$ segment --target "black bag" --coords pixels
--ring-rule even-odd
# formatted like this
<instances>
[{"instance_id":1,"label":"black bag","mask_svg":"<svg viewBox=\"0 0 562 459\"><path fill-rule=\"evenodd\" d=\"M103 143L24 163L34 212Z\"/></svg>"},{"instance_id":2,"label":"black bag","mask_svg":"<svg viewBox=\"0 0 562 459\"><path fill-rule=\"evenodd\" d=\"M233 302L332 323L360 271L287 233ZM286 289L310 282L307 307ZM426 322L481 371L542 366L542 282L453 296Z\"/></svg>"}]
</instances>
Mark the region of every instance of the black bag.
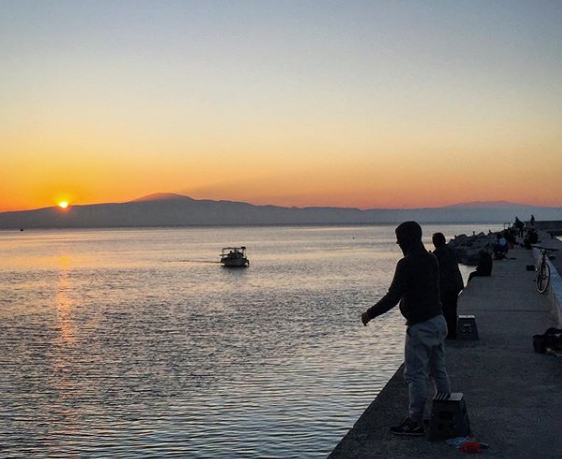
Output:
<instances>
[{"instance_id":1,"label":"black bag","mask_svg":"<svg viewBox=\"0 0 562 459\"><path fill-rule=\"evenodd\" d=\"M562 329L551 327L543 334L538 334L533 336L533 345L535 352L540 353L546 353L548 348L555 351L562 351Z\"/></svg>"}]
</instances>

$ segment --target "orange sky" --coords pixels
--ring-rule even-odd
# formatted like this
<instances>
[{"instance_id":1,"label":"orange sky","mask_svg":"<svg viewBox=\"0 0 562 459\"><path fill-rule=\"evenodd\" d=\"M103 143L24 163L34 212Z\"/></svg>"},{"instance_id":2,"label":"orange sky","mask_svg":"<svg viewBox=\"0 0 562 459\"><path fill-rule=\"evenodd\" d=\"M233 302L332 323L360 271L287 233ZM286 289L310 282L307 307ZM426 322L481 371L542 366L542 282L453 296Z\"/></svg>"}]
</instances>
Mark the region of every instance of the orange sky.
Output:
<instances>
[{"instance_id":1,"label":"orange sky","mask_svg":"<svg viewBox=\"0 0 562 459\"><path fill-rule=\"evenodd\" d=\"M48 12L25 2L3 2L0 6L0 28L2 32L0 88L0 211L39 208L64 200L77 204L126 201L157 192L174 192L198 198L239 200L253 203L289 206L402 207L433 207L468 201L499 200L562 207L562 31L562 4L548 3L537 9L531 3L514 1L508 11L486 2L461 2L457 5L384 2L376 5L355 0L346 5L249 2L244 9L226 1L195 7L190 3L133 8L131 3L118 1L79 6L55 1Z\"/></svg>"}]
</instances>

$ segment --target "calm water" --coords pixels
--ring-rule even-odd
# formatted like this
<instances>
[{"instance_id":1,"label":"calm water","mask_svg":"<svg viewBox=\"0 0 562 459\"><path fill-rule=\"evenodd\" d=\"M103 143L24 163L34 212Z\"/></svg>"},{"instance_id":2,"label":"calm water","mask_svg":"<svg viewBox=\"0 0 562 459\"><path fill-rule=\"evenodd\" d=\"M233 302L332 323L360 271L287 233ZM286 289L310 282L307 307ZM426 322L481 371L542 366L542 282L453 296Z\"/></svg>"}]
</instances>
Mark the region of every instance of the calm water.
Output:
<instances>
[{"instance_id":1,"label":"calm water","mask_svg":"<svg viewBox=\"0 0 562 459\"><path fill-rule=\"evenodd\" d=\"M0 457L56 457L315 458L326 457L401 364L404 325L397 308L365 328L359 322L360 313L385 292L400 254L391 226L370 227L313 227L210 229L176 229L0 232L0 391L2 399L0 417ZM251 268L231 271L217 264L222 246L247 245ZM448 236L486 229L490 226L452 226L424 227L426 236L439 229Z\"/></svg>"}]
</instances>

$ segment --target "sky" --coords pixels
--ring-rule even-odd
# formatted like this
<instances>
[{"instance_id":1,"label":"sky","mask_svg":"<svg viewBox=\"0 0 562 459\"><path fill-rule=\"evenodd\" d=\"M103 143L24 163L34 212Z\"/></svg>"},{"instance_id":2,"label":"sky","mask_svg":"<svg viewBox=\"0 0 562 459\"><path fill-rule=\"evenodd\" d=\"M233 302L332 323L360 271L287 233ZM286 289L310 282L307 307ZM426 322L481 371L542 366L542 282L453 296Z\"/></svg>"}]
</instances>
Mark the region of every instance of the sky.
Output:
<instances>
[{"instance_id":1,"label":"sky","mask_svg":"<svg viewBox=\"0 0 562 459\"><path fill-rule=\"evenodd\" d=\"M546 206L562 206L562 0L527 0L344 0L0 0L0 211L35 209L67 201L72 205L127 201L158 192L185 194L197 199L219 199L286 206L328 206L368 208L437 207L461 202L499 200Z\"/></svg>"}]
</instances>

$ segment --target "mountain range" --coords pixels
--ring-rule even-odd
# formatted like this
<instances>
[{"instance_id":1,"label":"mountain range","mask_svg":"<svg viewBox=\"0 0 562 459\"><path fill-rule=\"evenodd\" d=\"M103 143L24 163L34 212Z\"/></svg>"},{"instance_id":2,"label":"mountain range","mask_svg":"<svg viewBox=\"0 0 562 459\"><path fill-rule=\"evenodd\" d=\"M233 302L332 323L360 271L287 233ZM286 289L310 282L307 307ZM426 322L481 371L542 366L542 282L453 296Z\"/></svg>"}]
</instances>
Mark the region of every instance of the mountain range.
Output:
<instances>
[{"instance_id":1,"label":"mountain range","mask_svg":"<svg viewBox=\"0 0 562 459\"><path fill-rule=\"evenodd\" d=\"M537 207L502 201L498 202L472 202L437 208L403 209L373 209L363 210L355 208L327 207L284 207L269 205L255 205L243 202L206 200L197 200L184 195L157 193L128 202L71 206L66 209L51 207L32 210L6 212L0 213L0 229L59 228L167 227L188 226L293 225L354 224L393 224L408 220L415 220L421 223L497 223L514 222L516 215L522 220L528 220L532 214L538 220L562 220L562 207Z\"/></svg>"}]
</instances>

